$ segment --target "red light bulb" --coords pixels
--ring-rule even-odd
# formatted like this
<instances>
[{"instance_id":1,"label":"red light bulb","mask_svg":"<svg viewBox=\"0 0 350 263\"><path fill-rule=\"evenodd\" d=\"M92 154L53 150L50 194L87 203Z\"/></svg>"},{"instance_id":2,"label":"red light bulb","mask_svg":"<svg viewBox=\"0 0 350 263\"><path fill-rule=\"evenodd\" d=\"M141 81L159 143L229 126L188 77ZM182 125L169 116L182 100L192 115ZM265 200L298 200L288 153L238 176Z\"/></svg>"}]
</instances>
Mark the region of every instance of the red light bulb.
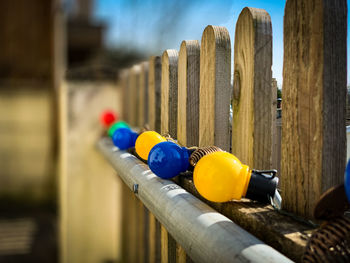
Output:
<instances>
[{"instance_id":1,"label":"red light bulb","mask_svg":"<svg viewBox=\"0 0 350 263\"><path fill-rule=\"evenodd\" d=\"M110 110L105 110L101 115L100 120L102 124L105 128L107 128L117 120L118 118L117 114L114 111Z\"/></svg>"}]
</instances>

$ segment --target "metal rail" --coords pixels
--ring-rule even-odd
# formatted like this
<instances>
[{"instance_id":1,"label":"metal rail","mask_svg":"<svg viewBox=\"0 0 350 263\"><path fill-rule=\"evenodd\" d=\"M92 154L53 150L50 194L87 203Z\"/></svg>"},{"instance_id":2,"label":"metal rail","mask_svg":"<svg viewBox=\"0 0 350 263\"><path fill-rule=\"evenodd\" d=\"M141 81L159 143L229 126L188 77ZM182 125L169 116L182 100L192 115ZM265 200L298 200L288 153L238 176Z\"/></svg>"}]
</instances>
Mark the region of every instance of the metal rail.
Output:
<instances>
[{"instance_id":1,"label":"metal rail","mask_svg":"<svg viewBox=\"0 0 350 263\"><path fill-rule=\"evenodd\" d=\"M126 184L138 197L149 210L160 222L174 238L185 250L188 255L196 262L288 262L292 261L271 247L267 245L201 201L173 182L168 180L161 179L154 175L147 166L130 153L118 150L109 138L102 138L98 143L98 147L101 152L107 158L118 174Z\"/></svg>"}]
</instances>

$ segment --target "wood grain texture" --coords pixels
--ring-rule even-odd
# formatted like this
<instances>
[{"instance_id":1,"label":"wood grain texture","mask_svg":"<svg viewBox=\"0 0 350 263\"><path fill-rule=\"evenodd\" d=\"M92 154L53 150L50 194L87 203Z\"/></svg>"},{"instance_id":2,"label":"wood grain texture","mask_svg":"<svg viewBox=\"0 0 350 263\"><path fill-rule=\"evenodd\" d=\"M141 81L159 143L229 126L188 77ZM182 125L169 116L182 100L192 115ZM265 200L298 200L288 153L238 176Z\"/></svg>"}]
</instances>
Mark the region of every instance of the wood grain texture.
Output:
<instances>
[{"instance_id":1,"label":"wood grain texture","mask_svg":"<svg viewBox=\"0 0 350 263\"><path fill-rule=\"evenodd\" d=\"M281 157L280 153L281 141L280 127L279 123L280 119L278 121L276 120L277 114L277 88L278 90L277 80L273 77L271 82L272 88L272 95L273 101L271 109L271 114L272 118L271 122L272 132L272 166L270 166L274 169L277 169L278 173L279 176L280 173L280 165Z\"/></svg>"},{"instance_id":2,"label":"wood grain texture","mask_svg":"<svg viewBox=\"0 0 350 263\"><path fill-rule=\"evenodd\" d=\"M148 77L149 63L148 61L146 62L142 62L140 65L140 77L139 98L138 125L139 127L143 127L147 122L148 124Z\"/></svg>"},{"instance_id":3,"label":"wood grain texture","mask_svg":"<svg viewBox=\"0 0 350 263\"><path fill-rule=\"evenodd\" d=\"M208 146L215 145L227 151L230 151L229 124L229 114L231 90L230 80L231 78L231 46L229 34L226 28L215 26L207 26L204 31L201 39L200 62L200 97L199 146Z\"/></svg>"},{"instance_id":4,"label":"wood grain texture","mask_svg":"<svg viewBox=\"0 0 350 263\"><path fill-rule=\"evenodd\" d=\"M160 222L156 219L155 230L155 259L157 263L161 261L161 226Z\"/></svg>"},{"instance_id":5,"label":"wood grain texture","mask_svg":"<svg viewBox=\"0 0 350 263\"><path fill-rule=\"evenodd\" d=\"M146 225L145 216L144 206L143 204L138 198L136 203L137 207L137 251L138 257L137 262L143 263L145 261L146 257L145 258L146 251L146 247L144 242L145 238L145 227L149 225L147 223Z\"/></svg>"},{"instance_id":6,"label":"wood grain texture","mask_svg":"<svg viewBox=\"0 0 350 263\"><path fill-rule=\"evenodd\" d=\"M148 209L143 204L143 217L144 231L143 238L142 242L144 247L144 256L142 262L147 263L151 261L149 261L150 257L150 245L149 241L150 237L150 224L149 220L150 216L149 215L150 213Z\"/></svg>"},{"instance_id":7,"label":"wood grain texture","mask_svg":"<svg viewBox=\"0 0 350 263\"><path fill-rule=\"evenodd\" d=\"M129 120L128 108L129 106L127 102L128 102L129 90L129 70L127 69L125 69L121 71L120 76L120 84L122 92L122 107L121 118L126 121L128 122Z\"/></svg>"},{"instance_id":8,"label":"wood grain texture","mask_svg":"<svg viewBox=\"0 0 350 263\"><path fill-rule=\"evenodd\" d=\"M284 24L284 56L283 79L283 112L282 135L282 184L283 208L302 216L312 217L314 207L321 194L329 188L342 182L344 174L346 153L345 121L346 87L347 82L346 65L347 6L347 2L343 0L318 0L312 1L288 0L285 7Z\"/></svg>"},{"instance_id":9,"label":"wood grain texture","mask_svg":"<svg viewBox=\"0 0 350 263\"><path fill-rule=\"evenodd\" d=\"M176 240L167 232L166 228L162 225L161 226L161 263L176 263L177 261L177 247Z\"/></svg>"},{"instance_id":10,"label":"wood grain texture","mask_svg":"<svg viewBox=\"0 0 350 263\"><path fill-rule=\"evenodd\" d=\"M161 91L161 58L158 56L152 56L149 61L149 74L148 81L149 93L148 102L149 100L148 107L149 123L150 129L155 131L160 132L160 123L161 101L161 95L160 97Z\"/></svg>"},{"instance_id":11,"label":"wood grain texture","mask_svg":"<svg viewBox=\"0 0 350 263\"><path fill-rule=\"evenodd\" d=\"M168 255L168 233L164 226L161 226L161 263L168 263L169 258Z\"/></svg>"},{"instance_id":12,"label":"wood grain texture","mask_svg":"<svg viewBox=\"0 0 350 263\"><path fill-rule=\"evenodd\" d=\"M199 140L199 90L200 58L200 46L198 40L191 40L187 41L183 41L180 48L178 66L178 115L177 138L178 142L182 145L190 147L191 146L198 146Z\"/></svg>"},{"instance_id":13,"label":"wood grain texture","mask_svg":"<svg viewBox=\"0 0 350 263\"><path fill-rule=\"evenodd\" d=\"M172 235L168 233L168 263L176 263L177 257L177 245L176 241Z\"/></svg>"},{"instance_id":14,"label":"wood grain texture","mask_svg":"<svg viewBox=\"0 0 350 263\"><path fill-rule=\"evenodd\" d=\"M151 213L149 213L149 262L152 263L156 263L156 220L153 214Z\"/></svg>"},{"instance_id":15,"label":"wood grain texture","mask_svg":"<svg viewBox=\"0 0 350 263\"><path fill-rule=\"evenodd\" d=\"M178 50L167 50L163 52L162 59L162 64L161 87L161 133L164 134L169 133L173 138L177 138L177 115L178 87Z\"/></svg>"},{"instance_id":16,"label":"wood grain texture","mask_svg":"<svg viewBox=\"0 0 350 263\"><path fill-rule=\"evenodd\" d=\"M130 225L128 234L129 236L129 253L128 257L130 260L130 262L138 262L138 242L137 237L138 233L137 228L138 228L137 207L137 199L135 195L130 190L130 194L129 209L130 209L129 216L129 223Z\"/></svg>"},{"instance_id":17,"label":"wood grain texture","mask_svg":"<svg viewBox=\"0 0 350 263\"><path fill-rule=\"evenodd\" d=\"M176 246L176 263L186 263L187 259L185 250L183 248L180 244L177 243Z\"/></svg>"},{"instance_id":18,"label":"wood grain texture","mask_svg":"<svg viewBox=\"0 0 350 263\"><path fill-rule=\"evenodd\" d=\"M239 16L236 26L234 52L234 77L233 100L232 144L232 153L238 157L242 162L252 167L259 169L270 169L272 164L272 109L273 105L272 88L272 73L271 69L272 63L272 29L270 16L265 10L245 7L242 11Z\"/></svg>"},{"instance_id":19,"label":"wood grain texture","mask_svg":"<svg viewBox=\"0 0 350 263\"><path fill-rule=\"evenodd\" d=\"M133 117L133 116L132 112L134 111L134 108L131 103L132 103L132 95L131 95L133 91L132 76L132 68L128 68L127 70L126 68L126 75L127 81L126 79L127 84L126 89L126 96L124 101L123 102L126 106L125 112L126 122L128 122L130 125Z\"/></svg>"},{"instance_id":20,"label":"wood grain texture","mask_svg":"<svg viewBox=\"0 0 350 263\"><path fill-rule=\"evenodd\" d=\"M137 126L139 122L138 117L140 103L139 100L140 76L140 73L141 69L140 65L134 65L130 70L130 81L129 94L128 99L129 99L128 103L129 119L129 124L133 126Z\"/></svg>"},{"instance_id":21,"label":"wood grain texture","mask_svg":"<svg viewBox=\"0 0 350 263\"><path fill-rule=\"evenodd\" d=\"M161 133L164 134L168 133L175 139L177 135L177 128L178 86L178 50L167 50L163 52L162 59L161 89ZM176 242L170 235L164 227L165 226L161 226L161 262L164 263L172 262L176 262Z\"/></svg>"},{"instance_id":22,"label":"wood grain texture","mask_svg":"<svg viewBox=\"0 0 350 263\"><path fill-rule=\"evenodd\" d=\"M121 188L122 194L122 212L121 210L122 216L122 239L121 237L122 245L121 251L122 255L122 260L126 262L130 261L129 260L130 244L129 238L130 240L129 234L130 224L129 220L130 216L129 214L130 210L129 208L130 198L130 189L124 184L123 183Z\"/></svg>"}]
</instances>

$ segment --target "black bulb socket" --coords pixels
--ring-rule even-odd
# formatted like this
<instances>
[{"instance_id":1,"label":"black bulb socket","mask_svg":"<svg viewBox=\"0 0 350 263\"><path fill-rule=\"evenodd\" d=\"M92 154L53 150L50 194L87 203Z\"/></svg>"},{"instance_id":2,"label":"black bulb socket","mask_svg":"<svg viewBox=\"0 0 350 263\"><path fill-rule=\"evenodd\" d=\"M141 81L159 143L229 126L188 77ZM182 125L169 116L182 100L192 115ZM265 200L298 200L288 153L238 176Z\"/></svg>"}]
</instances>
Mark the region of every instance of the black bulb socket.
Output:
<instances>
[{"instance_id":1,"label":"black bulb socket","mask_svg":"<svg viewBox=\"0 0 350 263\"><path fill-rule=\"evenodd\" d=\"M277 177L273 176L269 176L259 172L252 171L250 180L248 186L247 192L245 196L247 198L261 202L266 203L270 203L270 198L274 198L275 192L277 188L279 179Z\"/></svg>"}]
</instances>

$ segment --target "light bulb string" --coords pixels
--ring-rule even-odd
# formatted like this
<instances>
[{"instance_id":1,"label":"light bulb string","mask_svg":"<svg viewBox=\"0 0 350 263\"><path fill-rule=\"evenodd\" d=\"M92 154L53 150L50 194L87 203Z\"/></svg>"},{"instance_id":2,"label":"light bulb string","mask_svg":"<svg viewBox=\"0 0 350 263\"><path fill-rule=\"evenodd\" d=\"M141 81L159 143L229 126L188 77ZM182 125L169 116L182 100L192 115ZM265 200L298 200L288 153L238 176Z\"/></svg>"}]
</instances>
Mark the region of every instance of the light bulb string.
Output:
<instances>
[{"instance_id":1,"label":"light bulb string","mask_svg":"<svg viewBox=\"0 0 350 263\"><path fill-rule=\"evenodd\" d=\"M182 145L168 133L163 133L165 134L161 134L167 141L172 142L182 147L184 147L190 152L189 163L194 167L199 160L206 155L223 150L216 146L199 147L197 146L186 147L187 146ZM151 131L151 130L148 124L145 124L142 128L138 134L142 134L142 133L147 131Z\"/></svg>"},{"instance_id":2,"label":"light bulb string","mask_svg":"<svg viewBox=\"0 0 350 263\"><path fill-rule=\"evenodd\" d=\"M198 162L200 159L207 155L212 153L217 152L223 151L223 150L216 146L209 146L207 147L196 147L190 156L189 161L191 165L192 166L194 167Z\"/></svg>"},{"instance_id":3,"label":"light bulb string","mask_svg":"<svg viewBox=\"0 0 350 263\"><path fill-rule=\"evenodd\" d=\"M176 139L172 138L170 134L169 133L165 133L165 134L160 135L163 136L167 141L172 142L178 145L180 145L178 141Z\"/></svg>"},{"instance_id":4,"label":"light bulb string","mask_svg":"<svg viewBox=\"0 0 350 263\"><path fill-rule=\"evenodd\" d=\"M196 166L200 159L207 155L217 152L223 152L223 150L216 146L198 147L194 146L190 147L181 146L179 142L175 139L171 137L169 133L161 135L167 140L165 141L171 142L178 145L188 152L188 156L187 154L185 158L189 161L190 166L186 169L190 171ZM257 176L256 181L258 182L262 180L274 181L277 173L277 170L273 169L267 170L258 170L252 169L251 172ZM278 210L280 209L280 205L275 206L274 204L277 204L281 202L281 200L276 200L279 201L274 203L272 199L274 196L271 192L268 195L272 205ZM138 134L139 135L150 130L148 126L145 124ZM135 150L133 147L132 154L141 159ZM274 186L274 192L277 191L277 187L278 181ZM255 185L254 188L260 188ZM258 179L259 176L262 179ZM147 161L144 162L147 164ZM267 189L270 190L272 189Z\"/></svg>"},{"instance_id":5,"label":"light bulb string","mask_svg":"<svg viewBox=\"0 0 350 263\"><path fill-rule=\"evenodd\" d=\"M224 151L222 149L216 146L212 146L200 147L196 146L188 147L182 145L168 133L167 133L160 135L163 136L168 142L172 142L182 147L185 147L190 153L189 161L190 165L194 167L198 162L200 159L207 155L216 152ZM276 169L264 170L258 170L254 169L251 171L258 175L262 176L267 179L272 179L276 176L277 172L277 170ZM138 134L142 134L142 133L147 131L151 131L151 130L148 124L145 124L142 128Z\"/></svg>"},{"instance_id":6,"label":"light bulb string","mask_svg":"<svg viewBox=\"0 0 350 263\"><path fill-rule=\"evenodd\" d=\"M144 124L139 133L140 134L144 132L149 131L151 130L148 124Z\"/></svg>"}]
</instances>

